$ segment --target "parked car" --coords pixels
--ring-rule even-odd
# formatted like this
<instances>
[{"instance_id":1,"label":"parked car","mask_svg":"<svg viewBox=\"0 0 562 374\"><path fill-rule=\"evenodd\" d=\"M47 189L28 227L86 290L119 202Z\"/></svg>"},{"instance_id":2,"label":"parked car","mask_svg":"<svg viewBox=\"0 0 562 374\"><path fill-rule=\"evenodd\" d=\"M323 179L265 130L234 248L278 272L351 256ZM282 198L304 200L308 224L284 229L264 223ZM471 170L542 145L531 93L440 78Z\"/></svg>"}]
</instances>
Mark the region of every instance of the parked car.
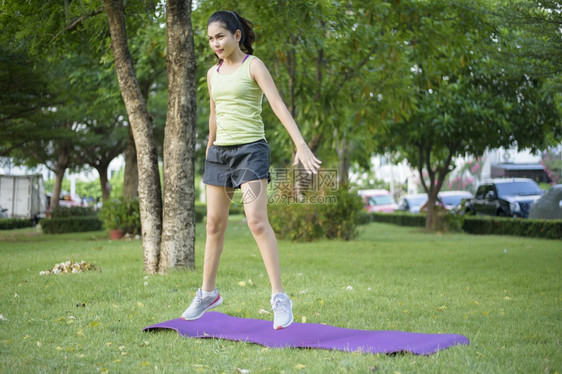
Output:
<instances>
[{"instance_id":1,"label":"parked car","mask_svg":"<svg viewBox=\"0 0 562 374\"><path fill-rule=\"evenodd\" d=\"M369 213L374 212L382 212L387 213L392 212L398 207L391 195L389 191L381 189L379 190L361 190L357 192L362 198L364 202L364 207Z\"/></svg>"},{"instance_id":2,"label":"parked car","mask_svg":"<svg viewBox=\"0 0 562 374\"><path fill-rule=\"evenodd\" d=\"M449 211L454 211L460 209L461 205L462 205L463 201L474 198L473 194L467 191L459 190L453 191L444 191L439 193L438 195L444 208Z\"/></svg>"},{"instance_id":3,"label":"parked car","mask_svg":"<svg viewBox=\"0 0 562 374\"><path fill-rule=\"evenodd\" d=\"M465 213L470 214L497 216L506 216L528 218L531 204L535 201L542 195L542 191L536 182L531 179L525 178L507 178L505 179L494 179L479 186L474 198L466 200L463 208Z\"/></svg>"},{"instance_id":4,"label":"parked car","mask_svg":"<svg viewBox=\"0 0 562 374\"><path fill-rule=\"evenodd\" d=\"M461 190L456 190L454 191L444 191L438 193L438 198L436 202L436 206L439 211L460 211L461 205L465 200L473 198L473 196L470 192ZM427 212L427 200L420 206L420 212Z\"/></svg>"},{"instance_id":5,"label":"parked car","mask_svg":"<svg viewBox=\"0 0 562 374\"><path fill-rule=\"evenodd\" d=\"M81 197L76 194L64 193L65 194L61 194L59 201L59 206L62 207L81 207L85 206L85 205Z\"/></svg>"},{"instance_id":6,"label":"parked car","mask_svg":"<svg viewBox=\"0 0 562 374\"><path fill-rule=\"evenodd\" d=\"M530 209L529 218L554 219L562 219L562 184L558 184L550 187L551 188L532 204Z\"/></svg>"},{"instance_id":7,"label":"parked car","mask_svg":"<svg viewBox=\"0 0 562 374\"><path fill-rule=\"evenodd\" d=\"M420 194L408 194L401 197L398 202L398 206L396 210L405 211L413 213L419 213L421 205L427 200L427 194L424 193Z\"/></svg>"}]
</instances>

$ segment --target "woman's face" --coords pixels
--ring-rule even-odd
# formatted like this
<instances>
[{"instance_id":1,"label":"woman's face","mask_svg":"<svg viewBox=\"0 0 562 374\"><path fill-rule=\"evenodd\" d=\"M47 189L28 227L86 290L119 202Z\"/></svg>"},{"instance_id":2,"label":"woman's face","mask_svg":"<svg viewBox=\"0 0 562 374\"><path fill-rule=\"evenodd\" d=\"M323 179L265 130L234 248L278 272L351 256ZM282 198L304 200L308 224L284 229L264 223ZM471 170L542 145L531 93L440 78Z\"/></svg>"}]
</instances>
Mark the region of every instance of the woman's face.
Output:
<instances>
[{"instance_id":1,"label":"woman's face","mask_svg":"<svg viewBox=\"0 0 562 374\"><path fill-rule=\"evenodd\" d=\"M239 48L239 42L241 34L240 30L237 30L234 34L224 27L225 25L221 22L213 22L208 25L208 38L210 46L220 59L223 59L229 56Z\"/></svg>"}]
</instances>

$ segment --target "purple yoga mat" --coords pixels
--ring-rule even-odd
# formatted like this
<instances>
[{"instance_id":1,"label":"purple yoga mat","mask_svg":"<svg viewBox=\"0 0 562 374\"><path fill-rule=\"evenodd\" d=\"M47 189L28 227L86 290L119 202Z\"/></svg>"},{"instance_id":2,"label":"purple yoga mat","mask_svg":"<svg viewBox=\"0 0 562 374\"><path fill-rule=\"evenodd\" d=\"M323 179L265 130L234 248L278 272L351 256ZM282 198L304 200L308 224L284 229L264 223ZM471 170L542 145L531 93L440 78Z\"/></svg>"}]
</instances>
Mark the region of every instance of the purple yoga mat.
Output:
<instances>
[{"instance_id":1,"label":"purple yoga mat","mask_svg":"<svg viewBox=\"0 0 562 374\"><path fill-rule=\"evenodd\" d=\"M420 355L428 355L455 345L468 345L469 341L465 336L453 334L429 334L394 331L372 331L351 329L311 323L293 323L290 327L280 330L273 330L272 321L234 317L218 312L208 312L199 319L194 321L185 321L179 318L160 323L144 328L144 331L159 329L174 329L182 336L194 338L213 338L249 342L258 344L272 348L309 348L335 350L350 352L357 351L368 353L385 353L408 352Z\"/></svg>"}]
</instances>

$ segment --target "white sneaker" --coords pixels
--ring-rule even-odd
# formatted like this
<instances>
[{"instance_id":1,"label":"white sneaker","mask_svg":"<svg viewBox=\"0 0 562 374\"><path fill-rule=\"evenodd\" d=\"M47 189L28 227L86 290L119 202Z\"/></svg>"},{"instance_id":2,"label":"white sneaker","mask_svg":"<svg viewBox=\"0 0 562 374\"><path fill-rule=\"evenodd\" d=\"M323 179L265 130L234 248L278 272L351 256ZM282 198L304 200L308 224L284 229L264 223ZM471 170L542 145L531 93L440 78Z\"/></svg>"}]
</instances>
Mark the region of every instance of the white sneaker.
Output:
<instances>
[{"instance_id":1,"label":"white sneaker","mask_svg":"<svg viewBox=\"0 0 562 374\"><path fill-rule=\"evenodd\" d=\"M195 320L200 318L205 312L222 304L223 300L216 288L214 292L207 296L203 296L202 290L198 289L195 296L190 305L182 315L181 318L185 320Z\"/></svg>"},{"instance_id":2,"label":"white sneaker","mask_svg":"<svg viewBox=\"0 0 562 374\"><path fill-rule=\"evenodd\" d=\"M276 330L286 328L291 325L293 321L292 306L292 302L287 294L283 293L278 293L273 295L270 301L274 314L274 321L273 328Z\"/></svg>"}]
</instances>

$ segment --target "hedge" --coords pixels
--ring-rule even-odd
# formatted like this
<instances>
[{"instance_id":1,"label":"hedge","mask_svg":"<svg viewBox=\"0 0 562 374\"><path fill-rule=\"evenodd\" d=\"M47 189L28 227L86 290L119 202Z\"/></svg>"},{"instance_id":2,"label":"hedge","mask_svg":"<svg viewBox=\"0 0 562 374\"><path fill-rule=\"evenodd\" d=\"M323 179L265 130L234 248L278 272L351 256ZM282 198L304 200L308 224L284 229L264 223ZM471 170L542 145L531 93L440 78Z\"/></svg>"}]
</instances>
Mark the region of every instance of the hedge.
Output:
<instances>
[{"instance_id":1,"label":"hedge","mask_svg":"<svg viewBox=\"0 0 562 374\"><path fill-rule=\"evenodd\" d=\"M20 219L12 218L10 219L1 219L0 222L0 230L9 230L23 228L32 227L34 226L34 222L30 219Z\"/></svg>"},{"instance_id":2,"label":"hedge","mask_svg":"<svg viewBox=\"0 0 562 374\"><path fill-rule=\"evenodd\" d=\"M446 231L454 231L460 229L466 233L475 234L484 234L507 235L544 238L547 239L562 239L562 220L520 219L505 217L469 216L462 216L449 213L450 214L441 215L439 229ZM376 222L388 223L406 226L425 227L426 216L421 214L415 214L404 212L394 212L392 213L371 213L371 221Z\"/></svg>"},{"instance_id":3,"label":"hedge","mask_svg":"<svg viewBox=\"0 0 562 374\"><path fill-rule=\"evenodd\" d=\"M463 231L473 234L514 235L515 236L534 237L548 239L562 239L562 220L522 219L518 219L499 217L465 216L462 225Z\"/></svg>"},{"instance_id":4,"label":"hedge","mask_svg":"<svg viewBox=\"0 0 562 374\"><path fill-rule=\"evenodd\" d=\"M97 214L96 210L92 207L58 207L50 212L50 217L55 218L61 218L79 216L96 216Z\"/></svg>"},{"instance_id":5,"label":"hedge","mask_svg":"<svg viewBox=\"0 0 562 374\"><path fill-rule=\"evenodd\" d=\"M405 226L425 227L426 219L425 215L403 212L384 213L372 212L371 215L371 220L375 222L379 222L395 224Z\"/></svg>"},{"instance_id":6,"label":"hedge","mask_svg":"<svg viewBox=\"0 0 562 374\"><path fill-rule=\"evenodd\" d=\"M73 217L68 217L44 219L40 221L41 226L43 233L50 234L54 234L76 232L97 231L102 230L102 222L95 216L75 216Z\"/></svg>"},{"instance_id":7,"label":"hedge","mask_svg":"<svg viewBox=\"0 0 562 374\"><path fill-rule=\"evenodd\" d=\"M195 219L197 223L199 223L203 221L206 216L207 212L206 204L197 202L196 204L195 202ZM229 215L239 215L237 214L243 215L244 213L244 209L243 205L232 203L231 203L229 211Z\"/></svg>"}]
</instances>

